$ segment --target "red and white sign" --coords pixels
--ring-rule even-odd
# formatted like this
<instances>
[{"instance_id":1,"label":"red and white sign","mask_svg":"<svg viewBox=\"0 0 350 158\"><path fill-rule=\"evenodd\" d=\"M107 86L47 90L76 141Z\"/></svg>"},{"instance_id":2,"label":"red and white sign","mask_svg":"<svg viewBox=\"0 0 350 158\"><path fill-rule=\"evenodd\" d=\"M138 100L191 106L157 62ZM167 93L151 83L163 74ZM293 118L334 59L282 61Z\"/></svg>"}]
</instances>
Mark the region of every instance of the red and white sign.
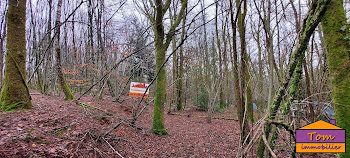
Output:
<instances>
[{"instance_id":1,"label":"red and white sign","mask_svg":"<svg viewBox=\"0 0 350 158\"><path fill-rule=\"evenodd\" d=\"M149 84L135 82L131 82L130 86L130 90L129 95L131 97L142 97L146 90L149 85ZM148 89L144 97L147 98L149 94L149 90Z\"/></svg>"}]
</instances>

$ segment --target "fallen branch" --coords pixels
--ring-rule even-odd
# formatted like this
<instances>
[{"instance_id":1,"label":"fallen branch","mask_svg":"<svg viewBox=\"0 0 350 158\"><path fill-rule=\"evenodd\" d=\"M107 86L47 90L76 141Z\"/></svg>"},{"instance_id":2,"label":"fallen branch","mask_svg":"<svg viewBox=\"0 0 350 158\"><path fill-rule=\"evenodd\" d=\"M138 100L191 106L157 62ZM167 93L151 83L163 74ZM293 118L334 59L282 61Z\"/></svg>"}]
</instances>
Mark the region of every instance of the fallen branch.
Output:
<instances>
[{"instance_id":1,"label":"fallen branch","mask_svg":"<svg viewBox=\"0 0 350 158\"><path fill-rule=\"evenodd\" d=\"M247 136L253 135L252 139L250 141L246 147L242 149L242 152L237 152L236 158L241 157L243 157L240 155L246 155L249 150L250 152L250 150L256 143L260 137L262 133L262 128L261 130L263 120L265 120L267 116L267 113L266 115L257 121L251 130L248 134ZM248 139L244 139L246 140L241 144L247 144ZM252 131L255 131L255 135L251 134L250 133L254 132Z\"/></svg>"},{"instance_id":2,"label":"fallen branch","mask_svg":"<svg viewBox=\"0 0 350 158\"><path fill-rule=\"evenodd\" d=\"M276 154L274 153L269 144L266 138L266 136L265 132L262 132L263 135L262 136L263 142L264 140L265 145L269 151L272 157L277 158ZM265 121L262 126L262 131L265 131L265 124L267 124Z\"/></svg>"},{"instance_id":3,"label":"fallen branch","mask_svg":"<svg viewBox=\"0 0 350 158\"><path fill-rule=\"evenodd\" d=\"M184 116L190 117L201 118L207 118L207 116L195 115L184 114L174 113L169 113L169 115L173 115ZM212 117L212 119L218 119L227 120L231 120L238 121L238 120L233 118L219 117Z\"/></svg>"},{"instance_id":4,"label":"fallen branch","mask_svg":"<svg viewBox=\"0 0 350 158\"><path fill-rule=\"evenodd\" d=\"M123 123L124 123L125 120L123 120L113 126L113 128L112 128L104 134L102 136L103 138L117 128Z\"/></svg>"},{"instance_id":5,"label":"fallen branch","mask_svg":"<svg viewBox=\"0 0 350 158\"><path fill-rule=\"evenodd\" d=\"M293 137L294 138L295 138L294 131L287 125L281 122L268 121L264 123L269 124L273 124L273 125L282 127L290 133Z\"/></svg>"},{"instance_id":6,"label":"fallen branch","mask_svg":"<svg viewBox=\"0 0 350 158\"><path fill-rule=\"evenodd\" d=\"M89 147L90 147L96 151L101 155L101 157L107 156L108 158L108 155L102 151L101 151L97 148L96 148L90 144L89 143Z\"/></svg>"},{"instance_id":7,"label":"fallen branch","mask_svg":"<svg viewBox=\"0 0 350 158\"><path fill-rule=\"evenodd\" d=\"M97 107L84 103L80 102L77 100L75 100L75 102L76 104L85 108L88 108L92 110L96 110L106 113L108 115L112 115L112 114L103 109Z\"/></svg>"}]
</instances>

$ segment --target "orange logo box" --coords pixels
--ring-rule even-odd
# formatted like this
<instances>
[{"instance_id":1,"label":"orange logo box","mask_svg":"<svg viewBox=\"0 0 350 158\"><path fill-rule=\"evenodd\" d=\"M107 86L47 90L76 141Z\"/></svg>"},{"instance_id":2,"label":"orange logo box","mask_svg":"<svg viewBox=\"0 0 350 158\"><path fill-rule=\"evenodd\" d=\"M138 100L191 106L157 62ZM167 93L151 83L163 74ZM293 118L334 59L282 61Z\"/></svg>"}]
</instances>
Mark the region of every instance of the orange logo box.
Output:
<instances>
[{"instance_id":1,"label":"orange logo box","mask_svg":"<svg viewBox=\"0 0 350 158\"><path fill-rule=\"evenodd\" d=\"M335 126L335 121L332 120L333 123L334 121L334 125L321 120L303 127L296 130L296 152L303 153L342 153L346 151L346 147L345 136L346 135L345 130L339 127Z\"/></svg>"},{"instance_id":2,"label":"orange logo box","mask_svg":"<svg viewBox=\"0 0 350 158\"><path fill-rule=\"evenodd\" d=\"M137 97L141 98L143 95L143 93L134 93L130 92L129 95L131 97ZM148 94L145 94L144 98L147 98L148 96Z\"/></svg>"}]
</instances>

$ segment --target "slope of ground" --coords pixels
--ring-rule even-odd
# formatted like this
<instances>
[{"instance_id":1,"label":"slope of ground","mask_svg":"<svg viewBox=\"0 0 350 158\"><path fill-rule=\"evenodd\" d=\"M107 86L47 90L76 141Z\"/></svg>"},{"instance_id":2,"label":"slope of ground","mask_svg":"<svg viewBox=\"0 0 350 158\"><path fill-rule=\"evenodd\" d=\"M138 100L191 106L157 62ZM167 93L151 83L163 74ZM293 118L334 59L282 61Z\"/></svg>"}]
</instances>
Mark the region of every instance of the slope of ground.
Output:
<instances>
[{"instance_id":1,"label":"slope of ground","mask_svg":"<svg viewBox=\"0 0 350 158\"><path fill-rule=\"evenodd\" d=\"M81 101L107 111L105 113L98 110L93 110L79 106L73 101L63 101L61 97L51 97L32 92L34 108L28 111L24 111L0 114L0 157L38 157L42 156L49 157L78 157L82 156L95 157L116 157L117 153L114 150L126 157L193 157L214 156L218 157L232 155L234 154L239 134L238 125L236 121L232 120L215 120L210 124L206 123L206 118L189 117L176 115L165 115L165 123L168 130L171 134L170 136L159 136L153 135L151 131L152 121L152 107L150 106L143 114L136 123L137 128L133 128L127 124L123 124L107 136L105 140L98 138L104 133L121 120L132 115L132 107L137 102L129 99L121 104L112 102L112 98L106 97L104 101L99 101L90 97L83 97ZM206 115L202 112L196 112L196 115L201 114Z\"/></svg>"},{"instance_id":2,"label":"slope of ground","mask_svg":"<svg viewBox=\"0 0 350 158\"><path fill-rule=\"evenodd\" d=\"M94 110L80 106L73 101L63 101L62 97L51 97L42 95L36 92L32 92L33 102L35 106L32 110L0 114L0 157L121 157L119 156L128 157L235 157L238 148L239 136L239 124L236 120L213 119L210 124L205 120L206 113L193 110L189 110L181 112L177 112L178 115L165 115L165 124L171 136L159 136L152 134L151 130L152 124L152 106L146 109L140 118L136 121L136 128L132 127L126 123L121 124L118 128L114 130L103 139L101 136L122 120L131 117L132 113L132 107L137 104L137 100L129 99L121 104L114 102L112 98L106 97L104 101L99 101L91 97L85 97L80 101L106 111ZM232 110L229 109L220 114L214 114L214 117L223 118L232 118ZM249 153L248 157L255 157L255 149Z\"/></svg>"}]
</instances>

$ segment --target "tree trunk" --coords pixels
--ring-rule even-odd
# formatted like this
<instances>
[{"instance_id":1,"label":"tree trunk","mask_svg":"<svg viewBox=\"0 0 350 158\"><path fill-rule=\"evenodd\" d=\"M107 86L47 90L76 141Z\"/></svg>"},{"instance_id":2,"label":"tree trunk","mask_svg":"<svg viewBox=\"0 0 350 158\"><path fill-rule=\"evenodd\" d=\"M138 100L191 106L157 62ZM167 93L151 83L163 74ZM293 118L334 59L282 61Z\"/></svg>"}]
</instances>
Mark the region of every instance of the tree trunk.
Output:
<instances>
[{"instance_id":1,"label":"tree trunk","mask_svg":"<svg viewBox=\"0 0 350 158\"><path fill-rule=\"evenodd\" d=\"M179 59L178 74L176 87L177 91L177 109L179 110L183 110L184 108L182 101L183 103L183 91L183 86L184 68L183 64L184 62L184 58L183 54L184 54L183 46L181 45L179 53ZM186 10L182 21L182 26L181 41L184 40L186 33L185 26L186 24L187 8L184 10Z\"/></svg>"},{"instance_id":2,"label":"tree trunk","mask_svg":"<svg viewBox=\"0 0 350 158\"><path fill-rule=\"evenodd\" d=\"M241 110L242 105L241 90L239 81L238 68L238 57L236 35L236 22L234 17L233 8L233 4L232 0L230 0L230 10L231 24L233 36L232 41L232 55L233 59L232 61L233 73L234 87L234 91L236 103L238 119L239 118L243 117L241 115L242 108ZM241 119L239 119L240 127L240 129L242 129L241 125L242 123Z\"/></svg>"},{"instance_id":3,"label":"tree trunk","mask_svg":"<svg viewBox=\"0 0 350 158\"><path fill-rule=\"evenodd\" d=\"M271 32L271 28L270 24L271 20L270 15L271 17L271 2L272 1L268 0L268 7L267 12L264 13L265 18L264 20L264 24L265 36L266 44L268 55L268 60L269 70L268 74L269 80L268 101L268 105L270 105L272 102L273 97L274 93L274 59L273 40L273 33ZM276 72L278 73L277 69Z\"/></svg>"},{"instance_id":4,"label":"tree trunk","mask_svg":"<svg viewBox=\"0 0 350 158\"><path fill-rule=\"evenodd\" d=\"M1 23L0 34L2 30L2 25L4 24L4 27L2 35L0 35L0 87L1 85L0 89L2 89L3 83L3 68L4 64L3 62L4 54L4 50L3 43L4 43L7 32L6 30L7 30L6 28L7 24L6 26L7 17L6 19L5 17L4 22L5 23ZM4 16L6 17L6 15Z\"/></svg>"},{"instance_id":5,"label":"tree trunk","mask_svg":"<svg viewBox=\"0 0 350 158\"><path fill-rule=\"evenodd\" d=\"M223 75L222 66L222 54L220 38L219 34L218 25L218 1L216 1L216 14L215 18L216 34L217 45L219 58L218 60L219 60L219 91L220 91L219 94L219 99L220 103L219 108L222 109L224 108L223 97L223 83L222 79L223 77L222 73Z\"/></svg>"},{"instance_id":6,"label":"tree trunk","mask_svg":"<svg viewBox=\"0 0 350 158\"><path fill-rule=\"evenodd\" d=\"M240 117L239 117L241 124L242 122L241 128L242 132L241 130L242 139L240 140L245 140L246 137L249 131L248 120L253 121L253 112L251 98L250 76L249 71L249 65L247 52L246 47L246 38L245 40L246 32L245 19L247 11L247 1L245 0L244 1L236 0L236 6L238 13L238 19L237 23L240 40L241 56L241 84L240 82L241 88L241 94L242 102L240 110ZM241 3L243 4L238 4Z\"/></svg>"},{"instance_id":7,"label":"tree trunk","mask_svg":"<svg viewBox=\"0 0 350 158\"><path fill-rule=\"evenodd\" d=\"M155 11L154 9L155 16L148 15L149 19L153 25L153 29L155 37L156 64L156 72L160 72L159 73L156 79L156 87L154 103L153 118L153 123L152 130L155 134L162 135L167 135L168 133L165 128L164 123L164 105L166 101L166 72L165 67L162 68L163 63L165 62L165 58L166 52L172 40L175 33L176 28L182 20L185 9L187 6L187 0L182 0L181 9L174 22L169 29L168 33L165 33L163 19L166 12L169 8L171 1L167 0L164 6L162 0L156 0L155 3Z\"/></svg>"},{"instance_id":8,"label":"tree trunk","mask_svg":"<svg viewBox=\"0 0 350 158\"><path fill-rule=\"evenodd\" d=\"M5 61L5 75L3 88L2 88L0 100L1 108L6 111L11 110L18 108L30 108L33 106L31 101L31 97L29 91L26 81L26 42L25 33L26 11L26 0L9 0L9 4L7 14L7 44L6 42L7 55Z\"/></svg>"},{"instance_id":9,"label":"tree trunk","mask_svg":"<svg viewBox=\"0 0 350 158\"><path fill-rule=\"evenodd\" d=\"M229 72L228 67L227 47L227 43L228 41L226 40L227 32L226 33L228 26L227 28L228 21L228 17L226 17L223 26L223 32L222 36L223 42L223 62L224 68L223 75L223 79L224 97L223 95L224 101L224 105L227 106L228 106L229 102L229 94L231 94L229 90L229 80L228 76Z\"/></svg>"},{"instance_id":10,"label":"tree trunk","mask_svg":"<svg viewBox=\"0 0 350 158\"><path fill-rule=\"evenodd\" d=\"M52 53L51 48L48 48L47 58L45 63L43 64L44 70L44 76L43 80L44 90L43 90L45 94L50 94L50 83L52 88L53 84L53 75L49 76L48 75L51 71L52 70L51 65ZM51 31L52 27L51 23L52 15L52 0L48 0L49 6L48 15L48 19L47 24L48 24L47 28L48 32L47 39L46 37L48 44L47 42L48 46L51 39Z\"/></svg>"},{"instance_id":11,"label":"tree trunk","mask_svg":"<svg viewBox=\"0 0 350 158\"><path fill-rule=\"evenodd\" d=\"M312 7L309 10L303 25L301 32L299 33L298 40L295 50L291 55L289 64L286 70L286 75L277 92L271 105L269 105L269 111L268 120L274 120L276 116L284 95L288 86L289 82L295 71L297 64L299 60L300 56L304 56L304 53L307 48L310 38L314 31L317 26L321 20L326 10L327 5L329 4L330 0L323 0L319 1L313 1ZM259 141L258 152L258 157L263 157L264 155L265 146L262 137ZM268 138L271 128L268 124L264 132Z\"/></svg>"},{"instance_id":12,"label":"tree trunk","mask_svg":"<svg viewBox=\"0 0 350 158\"><path fill-rule=\"evenodd\" d=\"M61 25L60 20L61 16L62 0L58 0L57 12L56 17L55 32L56 30L55 36L56 34L56 49L55 47L56 53L56 66L57 70L58 80L65 95L64 101L65 100L71 100L75 99L75 98L71 90L68 86L64 77L64 75L62 71L61 58L60 38L60 27Z\"/></svg>"},{"instance_id":13,"label":"tree trunk","mask_svg":"<svg viewBox=\"0 0 350 158\"><path fill-rule=\"evenodd\" d=\"M156 88L154 104L153 119L153 124L152 128L153 132L159 135L164 135L168 134L165 128L164 123L164 105L166 101L165 91L166 89L166 72L164 67L160 69L162 65L165 60L165 50L162 43L157 42L156 45L156 70L155 72L161 71L156 79Z\"/></svg>"},{"instance_id":14,"label":"tree trunk","mask_svg":"<svg viewBox=\"0 0 350 158\"><path fill-rule=\"evenodd\" d=\"M343 5L343 1L336 0L332 0L324 17L322 20L322 26L324 34L324 38L327 51L329 73L332 86L332 101L335 111L335 116L337 120L337 126L341 127L350 132L350 71L350 58L349 53L350 47L348 38L350 34L349 27ZM339 156L343 158L350 157L350 144L348 143L346 145L346 153L340 153ZM346 141L350 142L350 136L348 133L346 136Z\"/></svg>"},{"instance_id":15,"label":"tree trunk","mask_svg":"<svg viewBox=\"0 0 350 158\"><path fill-rule=\"evenodd\" d=\"M171 113L171 105L173 104L177 104L177 92L178 92L177 88L178 88L176 84L178 79L178 61L177 52L174 52L173 56L172 78L173 79L172 82L174 82L170 85L174 85L173 88L171 100L169 104L169 109L168 113ZM174 19L175 15L173 17L171 9L169 9L170 23L172 25L176 19L175 18ZM176 36L174 36L172 40L172 51L175 51L176 49ZM174 8L174 14L176 13Z\"/></svg>"}]
</instances>

